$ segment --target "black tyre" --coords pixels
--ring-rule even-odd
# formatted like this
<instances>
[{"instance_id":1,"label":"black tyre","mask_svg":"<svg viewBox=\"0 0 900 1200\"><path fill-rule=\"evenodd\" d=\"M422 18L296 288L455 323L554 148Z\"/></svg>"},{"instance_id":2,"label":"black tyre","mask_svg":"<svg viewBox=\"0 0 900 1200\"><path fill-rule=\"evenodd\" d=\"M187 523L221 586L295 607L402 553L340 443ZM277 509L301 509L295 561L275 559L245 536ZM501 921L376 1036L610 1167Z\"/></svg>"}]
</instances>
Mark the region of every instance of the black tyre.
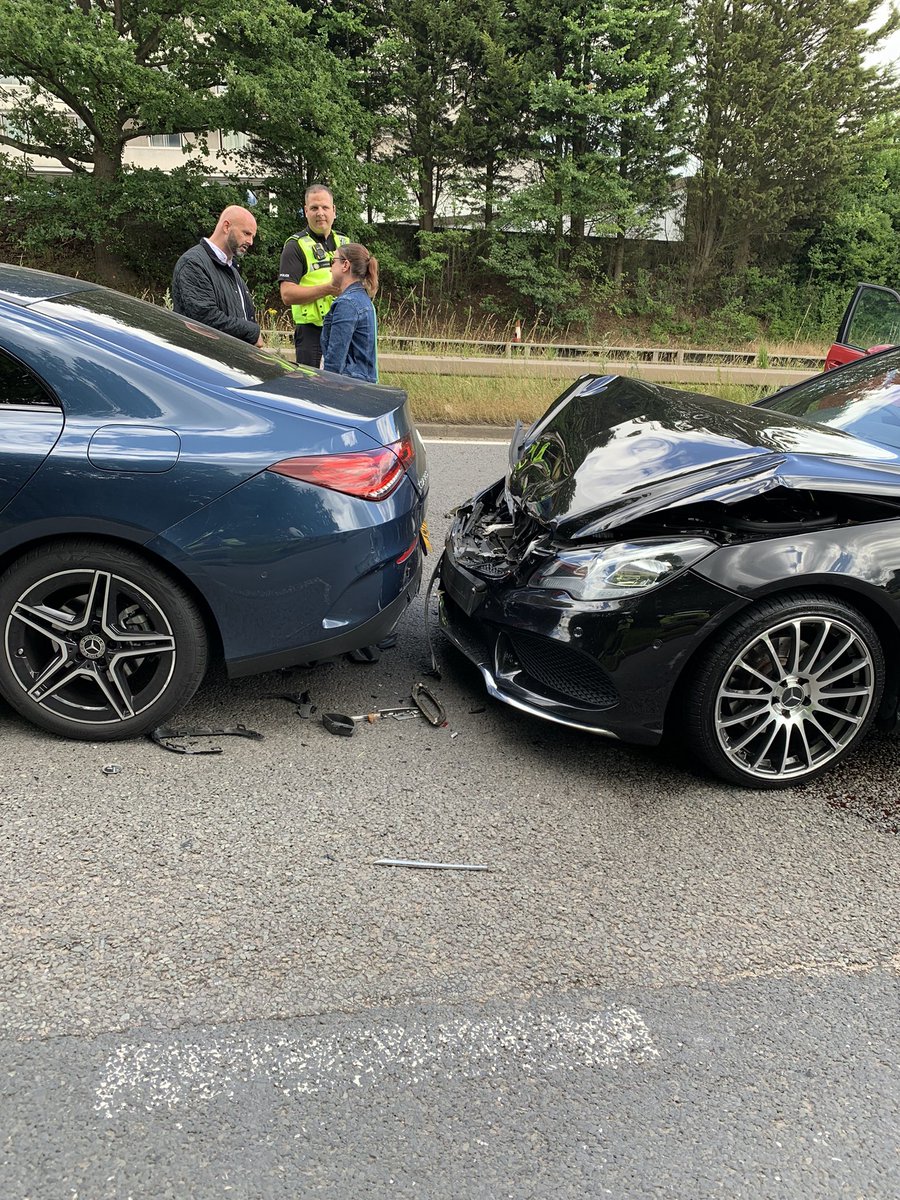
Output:
<instances>
[{"instance_id":1,"label":"black tyre","mask_svg":"<svg viewBox=\"0 0 900 1200\"><path fill-rule=\"evenodd\" d=\"M0 693L18 711L36 725L56 734L82 740L109 741L138 735L159 724L187 703L204 677L207 661L207 639L203 620L192 598L175 582L138 555L128 550L87 540L53 543L24 554L0 578L0 625L4 636L0 654Z\"/></svg>"},{"instance_id":2,"label":"black tyre","mask_svg":"<svg viewBox=\"0 0 900 1200\"><path fill-rule=\"evenodd\" d=\"M884 684L884 653L871 623L850 605L822 594L791 594L760 602L740 617L708 647L688 683L685 708L687 735L694 751L712 771L727 781L754 788L781 788L809 781L835 765L862 741L877 711Z\"/></svg>"}]
</instances>

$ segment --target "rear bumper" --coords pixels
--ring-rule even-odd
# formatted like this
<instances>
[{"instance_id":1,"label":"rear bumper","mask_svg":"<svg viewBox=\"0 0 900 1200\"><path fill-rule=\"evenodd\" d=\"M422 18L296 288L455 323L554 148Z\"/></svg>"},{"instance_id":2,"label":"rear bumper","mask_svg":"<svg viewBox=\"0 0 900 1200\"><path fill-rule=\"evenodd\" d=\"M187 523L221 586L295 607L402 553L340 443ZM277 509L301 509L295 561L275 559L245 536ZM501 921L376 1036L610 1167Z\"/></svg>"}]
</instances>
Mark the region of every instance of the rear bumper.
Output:
<instances>
[{"instance_id":1,"label":"rear bumper","mask_svg":"<svg viewBox=\"0 0 900 1200\"><path fill-rule=\"evenodd\" d=\"M412 576L399 595L375 616L334 636L294 649L228 661L226 665L229 678L236 678L334 657L379 642L390 634L419 590L422 570L421 553L417 552L415 565Z\"/></svg>"}]
</instances>

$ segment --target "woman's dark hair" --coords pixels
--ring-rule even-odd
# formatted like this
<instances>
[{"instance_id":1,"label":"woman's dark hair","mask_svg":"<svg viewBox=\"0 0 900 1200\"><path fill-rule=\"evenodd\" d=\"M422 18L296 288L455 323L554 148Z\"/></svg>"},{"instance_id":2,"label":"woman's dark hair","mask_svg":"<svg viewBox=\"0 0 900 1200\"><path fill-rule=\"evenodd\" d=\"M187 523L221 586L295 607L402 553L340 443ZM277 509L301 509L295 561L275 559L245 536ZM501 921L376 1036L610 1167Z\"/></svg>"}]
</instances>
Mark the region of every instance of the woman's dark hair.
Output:
<instances>
[{"instance_id":1,"label":"woman's dark hair","mask_svg":"<svg viewBox=\"0 0 900 1200\"><path fill-rule=\"evenodd\" d=\"M362 282L370 297L374 297L378 287L378 261L365 247L357 243L343 244L338 250L336 256L349 262L353 279Z\"/></svg>"}]
</instances>

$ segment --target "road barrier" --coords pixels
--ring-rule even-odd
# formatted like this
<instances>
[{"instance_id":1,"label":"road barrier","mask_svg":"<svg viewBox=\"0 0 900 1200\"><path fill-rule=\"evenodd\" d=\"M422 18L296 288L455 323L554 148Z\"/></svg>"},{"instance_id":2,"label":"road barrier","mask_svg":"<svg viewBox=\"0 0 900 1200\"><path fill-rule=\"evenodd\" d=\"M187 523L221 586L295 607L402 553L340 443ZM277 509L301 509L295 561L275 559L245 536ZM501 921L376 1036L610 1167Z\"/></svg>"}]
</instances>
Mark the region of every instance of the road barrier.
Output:
<instances>
[{"instance_id":1,"label":"road barrier","mask_svg":"<svg viewBox=\"0 0 900 1200\"><path fill-rule=\"evenodd\" d=\"M382 335L379 340L379 367L384 373L572 379L586 373L628 374L660 383L723 383L774 389L795 383L823 370L824 360L818 356L767 355L763 366L757 353L740 351L717 351L676 348L581 345L414 337L403 335ZM293 357L293 348L272 345L287 357ZM411 353L412 347L431 352ZM457 353L439 353L444 347ZM394 346L410 348L392 352ZM458 353L462 348L476 353Z\"/></svg>"},{"instance_id":2,"label":"road barrier","mask_svg":"<svg viewBox=\"0 0 900 1200\"><path fill-rule=\"evenodd\" d=\"M379 367L382 373L415 374L430 374L454 376L492 376L570 379L587 373L626 374L661 383L725 383L776 388L799 382L820 370L821 366L805 370L772 369L746 366L702 365L640 361L613 361L607 358L549 359L517 359L413 355L380 352Z\"/></svg>"},{"instance_id":3,"label":"road barrier","mask_svg":"<svg viewBox=\"0 0 900 1200\"><path fill-rule=\"evenodd\" d=\"M451 349L448 357L469 357L461 352L463 348L471 348L475 358L503 358L508 360L545 361L584 359L613 363L745 367L797 370L815 374L823 369L824 357L785 353L779 354L751 351L727 351L681 348L503 341L382 334L379 340L384 351L391 346L398 346L405 352L419 353L427 357L444 356L444 347Z\"/></svg>"}]
</instances>

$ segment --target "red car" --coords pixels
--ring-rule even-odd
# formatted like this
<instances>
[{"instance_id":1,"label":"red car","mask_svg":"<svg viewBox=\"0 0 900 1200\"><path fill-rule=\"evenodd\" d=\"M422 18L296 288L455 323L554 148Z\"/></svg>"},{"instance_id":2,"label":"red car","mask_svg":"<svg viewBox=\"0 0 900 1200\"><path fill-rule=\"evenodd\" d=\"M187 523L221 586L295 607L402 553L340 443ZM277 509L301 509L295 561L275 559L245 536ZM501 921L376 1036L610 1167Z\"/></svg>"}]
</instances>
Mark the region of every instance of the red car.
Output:
<instances>
[{"instance_id":1,"label":"red car","mask_svg":"<svg viewBox=\"0 0 900 1200\"><path fill-rule=\"evenodd\" d=\"M844 314L836 341L830 348L826 357L825 370L839 366L880 350L900 344L900 293L889 288L870 284L859 284Z\"/></svg>"}]
</instances>

